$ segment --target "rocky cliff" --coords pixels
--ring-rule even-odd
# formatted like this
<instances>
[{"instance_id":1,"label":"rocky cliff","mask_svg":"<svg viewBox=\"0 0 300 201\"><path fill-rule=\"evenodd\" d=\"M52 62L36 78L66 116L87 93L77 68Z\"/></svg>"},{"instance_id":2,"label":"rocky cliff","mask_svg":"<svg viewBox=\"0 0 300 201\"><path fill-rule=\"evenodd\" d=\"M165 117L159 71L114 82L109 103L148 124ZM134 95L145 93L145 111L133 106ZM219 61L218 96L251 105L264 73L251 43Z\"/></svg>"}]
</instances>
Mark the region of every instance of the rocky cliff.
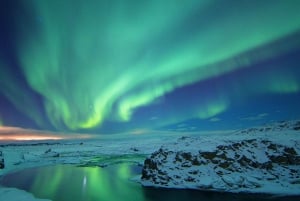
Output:
<instances>
[{"instance_id":1,"label":"rocky cliff","mask_svg":"<svg viewBox=\"0 0 300 201\"><path fill-rule=\"evenodd\" d=\"M282 122L271 126L248 129L224 136L188 137L182 137L175 143L168 144L164 145L145 160L142 175L142 184L145 186L152 186L172 188L187 188L205 190L225 191L234 192L252 192L282 194L300 194L300 133L298 127L300 124L298 120L291 122Z\"/></svg>"}]
</instances>

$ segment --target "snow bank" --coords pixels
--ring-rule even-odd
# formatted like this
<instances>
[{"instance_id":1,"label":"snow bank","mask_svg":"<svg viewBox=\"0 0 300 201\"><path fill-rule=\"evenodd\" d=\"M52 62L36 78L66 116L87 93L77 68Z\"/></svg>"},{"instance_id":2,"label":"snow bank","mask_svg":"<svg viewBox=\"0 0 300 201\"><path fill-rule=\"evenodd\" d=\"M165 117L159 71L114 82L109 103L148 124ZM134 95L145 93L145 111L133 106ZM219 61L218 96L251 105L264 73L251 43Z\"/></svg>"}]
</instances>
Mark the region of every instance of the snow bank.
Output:
<instances>
[{"instance_id":1,"label":"snow bank","mask_svg":"<svg viewBox=\"0 0 300 201\"><path fill-rule=\"evenodd\" d=\"M300 126L300 121L293 121L291 122L283 122L270 126L244 130L226 136L182 137L176 142L163 145L159 150L153 153L150 157L145 160L142 175L141 183L145 186L152 186L170 188L184 188L216 191L237 192L267 193L278 194L300 194L300 134L299 130Z\"/></svg>"},{"instance_id":2,"label":"snow bank","mask_svg":"<svg viewBox=\"0 0 300 201\"><path fill-rule=\"evenodd\" d=\"M28 193L25 191L13 188L4 188L0 187L0 200L5 201L50 201L52 200L44 199L39 199L35 198L32 194Z\"/></svg>"},{"instance_id":3,"label":"snow bank","mask_svg":"<svg viewBox=\"0 0 300 201\"><path fill-rule=\"evenodd\" d=\"M35 141L0 143L0 150L2 154L0 156L0 162L4 159L5 165L0 171L0 176L27 168L60 164L68 164L94 166L103 166L120 161L128 161L142 164L143 160L151 153L158 148L164 139L160 137L144 139L146 138L142 136L135 136L120 140L117 136L108 136L104 139L79 140L40 141ZM35 199L34 196L21 190L9 188L0 188L0 201L25 201L29 200L42 201L41 199Z\"/></svg>"},{"instance_id":4,"label":"snow bank","mask_svg":"<svg viewBox=\"0 0 300 201\"><path fill-rule=\"evenodd\" d=\"M100 139L68 141L29 142L14 144L0 144L0 151L2 151L5 164L5 168L0 170L0 176L12 172L21 170L27 168L60 164L89 165L91 166L96 165L102 166L102 159L105 159L105 164L109 164L109 158L115 158L119 156L119 158L125 155L140 155L138 162L142 163L146 156L150 154L157 149L158 149L163 142L164 138L150 138L146 139L142 137L136 136L130 138L121 140L114 138L104 139Z\"/></svg>"}]
</instances>

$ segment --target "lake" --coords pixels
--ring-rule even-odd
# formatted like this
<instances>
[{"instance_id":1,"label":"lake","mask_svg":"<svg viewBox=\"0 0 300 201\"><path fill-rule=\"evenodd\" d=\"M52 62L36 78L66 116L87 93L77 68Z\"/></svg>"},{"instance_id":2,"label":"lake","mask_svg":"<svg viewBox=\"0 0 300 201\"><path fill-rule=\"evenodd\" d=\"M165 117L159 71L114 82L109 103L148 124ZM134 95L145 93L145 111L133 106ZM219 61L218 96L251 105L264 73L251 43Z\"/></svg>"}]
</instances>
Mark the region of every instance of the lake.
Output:
<instances>
[{"instance_id":1,"label":"lake","mask_svg":"<svg viewBox=\"0 0 300 201\"><path fill-rule=\"evenodd\" d=\"M250 200L271 201L287 201L300 200L299 197L273 197L269 195L241 194L206 192L191 190L182 190L168 189L148 188L142 187L139 183L132 181L132 178L137 178L141 171L142 167L136 165L131 163L118 163L120 164L111 165L103 168L99 167L78 167L70 165L60 165L27 169L6 175L1 178L0 184L7 187L13 187L25 190L32 193L39 198L46 198L55 201L246 201Z\"/></svg>"}]
</instances>

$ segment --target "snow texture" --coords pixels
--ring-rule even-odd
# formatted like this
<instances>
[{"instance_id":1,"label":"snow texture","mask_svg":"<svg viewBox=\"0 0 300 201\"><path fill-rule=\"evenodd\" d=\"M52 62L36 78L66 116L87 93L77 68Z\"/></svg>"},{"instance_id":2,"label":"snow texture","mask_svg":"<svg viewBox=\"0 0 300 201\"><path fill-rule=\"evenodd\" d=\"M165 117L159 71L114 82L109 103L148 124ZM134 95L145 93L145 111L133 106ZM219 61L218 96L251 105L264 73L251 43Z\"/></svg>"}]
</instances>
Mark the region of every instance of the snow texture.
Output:
<instances>
[{"instance_id":1,"label":"snow texture","mask_svg":"<svg viewBox=\"0 0 300 201\"><path fill-rule=\"evenodd\" d=\"M0 188L0 200L3 201L51 201L47 199L39 199L35 198L32 194L28 193L25 191L13 188Z\"/></svg>"},{"instance_id":2,"label":"snow texture","mask_svg":"<svg viewBox=\"0 0 300 201\"><path fill-rule=\"evenodd\" d=\"M170 188L181 188L231 192L269 193L273 194L290 195L300 195L300 189L300 121L284 121L272 125L244 130L240 131L224 136L217 135L213 136L191 137L182 137L176 142L169 143L164 145L145 160L142 175L141 183L145 186L150 186Z\"/></svg>"},{"instance_id":3,"label":"snow texture","mask_svg":"<svg viewBox=\"0 0 300 201\"><path fill-rule=\"evenodd\" d=\"M100 138L102 139L79 140L71 141L70 140L64 141L33 141L18 143L4 143L0 144L0 151L2 151L5 164L5 168L0 170L0 176L6 174L27 168L52 165L61 164L70 164L86 166L107 166L117 158L121 160L128 160L134 162L138 162L142 163L146 156L150 154L157 149L158 149L165 139L164 137L160 137L158 136L153 138L150 136L146 137L132 136L127 139L121 139L117 135Z\"/></svg>"},{"instance_id":4,"label":"snow texture","mask_svg":"<svg viewBox=\"0 0 300 201\"><path fill-rule=\"evenodd\" d=\"M217 131L186 133L186 137L178 138L178 133L153 133L137 135L127 134L101 136L95 139L64 140L17 142L0 142L0 161L4 160L4 169L0 169L0 176L27 168L61 164L71 164L85 166L105 166L119 162L133 162L141 165L147 156L153 153L145 162L141 183L146 186L155 186L173 188L191 188L195 189L237 192L264 192L286 194L300 194L300 169L299 165L300 121L291 122L283 122L273 125L248 129L237 132L229 131ZM17 189L9 189L0 186L0 200L20 200L24 201L31 200L38 200L28 193ZM169 144L161 146L165 141Z\"/></svg>"},{"instance_id":5,"label":"snow texture","mask_svg":"<svg viewBox=\"0 0 300 201\"><path fill-rule=\"evenodd\" d=\"M3 159L5 167L0 170L0 176L28 168L62 164L70 164L82 166L105 166L120 162L132 162L142 165L144 159L159 147L167 139L177 139L169 136L165 137L154 134L150 134L146 136L126 135L118 135L102 136L94 139L66 140L30 141L14 142L0 142L0 149L1 153L0 158L0 163ZM21 190L6 188L0 186L0 201L12 201L16 200L20 201L35 200L35 199L31 194Z\"/></svg>"}]
</instances>

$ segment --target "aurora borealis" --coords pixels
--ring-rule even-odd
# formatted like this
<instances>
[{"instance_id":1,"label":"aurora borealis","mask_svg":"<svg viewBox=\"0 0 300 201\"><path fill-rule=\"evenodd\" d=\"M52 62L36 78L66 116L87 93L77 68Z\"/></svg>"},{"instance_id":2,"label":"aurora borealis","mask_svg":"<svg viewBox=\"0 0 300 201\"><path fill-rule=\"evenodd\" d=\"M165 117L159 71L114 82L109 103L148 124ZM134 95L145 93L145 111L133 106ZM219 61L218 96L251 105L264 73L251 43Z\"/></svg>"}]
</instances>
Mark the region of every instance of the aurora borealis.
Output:
<instances>
[{"instance_id":1,"label":"aurora borealis","mask_svg":"<svg viewBox=\"0 0 300 201\"><path fill-rule=\"evenodd\" d=\"M0 125L31 127L42 129L77 131L101 131L110 132L126 130L167 128L172 125L179 125L192 123L190 127L206 128L209 123L215 126L227 125L233 121L237 125L244 123L248 117L255 116L271 120L300 117L300 93L300 2L291 0L255 1L167 0L163 1L117 0L110 1L100 0L62 0L25 0L15 1L1 0L0 17Z\"/></svg>"}]
</instances>

